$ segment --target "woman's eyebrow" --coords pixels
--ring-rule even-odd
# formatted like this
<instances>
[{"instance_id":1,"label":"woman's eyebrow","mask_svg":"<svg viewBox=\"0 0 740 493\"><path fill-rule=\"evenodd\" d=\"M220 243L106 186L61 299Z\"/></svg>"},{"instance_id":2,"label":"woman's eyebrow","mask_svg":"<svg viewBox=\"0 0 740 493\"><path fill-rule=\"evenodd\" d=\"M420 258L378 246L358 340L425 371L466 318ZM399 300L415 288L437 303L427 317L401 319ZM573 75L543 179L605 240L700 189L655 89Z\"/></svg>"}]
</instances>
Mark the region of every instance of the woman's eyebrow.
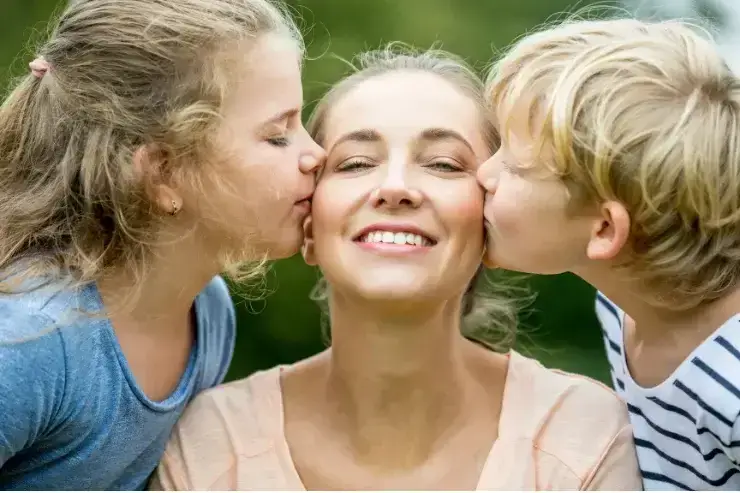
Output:
<instances>
[{"instance_id":1,"label":"woman's eyebrow","mask_svg":"<svg viewBox=\"0 0 740 493\"><path fill-rule=\"evenodd\" d=\"M472 154L476 154L472 146L469 141L462 136L459 132L451 129L438 127L428 128L422 131L416 139L417 142L433 142L447 140L452 140L460 142L468 148Z\"/></svg>"},{"instance_id":2,"label":"woman's eyebrow","mask_svg":"<svg viewBox=\"0 0 740 493\"><path fill-rule=\"evenodd\" d=\"M383 141L383 136L376 130L369 128L363 128L358 130L354 130L345 134L338 138L336 142L332 145L332 149L346 142L367 142L374 143Z\"/></svg>"},{"instance_id":3,"label":"woman's eyebrow","mask_svg":"<svg viewBox=\"0 0 740 493\"><path fill-rule=\"evenodd\" d=\"M353 142L370 143L382 142L383 138L377 130L369 129L361 129L353 131L344 134L338 138L331 148L333 148L343 143L353 141Z\"/></svg>"}]
</instances>

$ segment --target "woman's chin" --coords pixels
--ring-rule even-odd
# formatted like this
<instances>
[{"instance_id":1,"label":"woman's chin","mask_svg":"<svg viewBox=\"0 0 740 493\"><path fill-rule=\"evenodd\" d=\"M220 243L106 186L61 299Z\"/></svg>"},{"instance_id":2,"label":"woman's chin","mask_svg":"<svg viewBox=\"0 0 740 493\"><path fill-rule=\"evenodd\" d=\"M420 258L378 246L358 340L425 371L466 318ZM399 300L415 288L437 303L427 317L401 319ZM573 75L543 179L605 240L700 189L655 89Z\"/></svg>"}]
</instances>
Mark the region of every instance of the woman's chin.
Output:
<instances>
[{"instance_id":1,"label":"woman's chin","mask_svg":"<svg viewBox=\"0 0 740 493\"><path fill-rule=\"evenodd\" d=\"M354 284L351 289L351 293L346 291L347 297L364 302L381 305L388 304L395 305L402 308L404 305L408 306L418 303L428 302L432 298L438 297L439 293L439 289L434 289L427 283L410 281L405 283L379 280L368 280L363 282Z\"/></svg>"}]
</instances>

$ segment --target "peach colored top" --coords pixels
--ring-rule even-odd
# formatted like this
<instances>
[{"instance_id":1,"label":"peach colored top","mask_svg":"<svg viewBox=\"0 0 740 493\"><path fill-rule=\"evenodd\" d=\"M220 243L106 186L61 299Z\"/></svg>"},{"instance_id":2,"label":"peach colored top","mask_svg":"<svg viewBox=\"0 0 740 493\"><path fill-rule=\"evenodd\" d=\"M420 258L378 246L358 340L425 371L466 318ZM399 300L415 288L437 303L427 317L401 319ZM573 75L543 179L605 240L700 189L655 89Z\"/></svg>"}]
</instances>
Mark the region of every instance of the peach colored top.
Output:
<instances>
[{"instance_id":1,"label":"peach colored top","mask_svg":"<svg viewBox=\"0 0 740 493\"><path fill-rule=\"evenodd\" d=\"M477 490L638 490L642 489L626 407L610 389L587 378L546 369L533 360L511 352L498 433L478 481ZM188 408L176 427L151 485L151 489L184 490L305 490L292 460L284 432L280 371L277 367L202 393Z\"/></svg>"}]
</instances>

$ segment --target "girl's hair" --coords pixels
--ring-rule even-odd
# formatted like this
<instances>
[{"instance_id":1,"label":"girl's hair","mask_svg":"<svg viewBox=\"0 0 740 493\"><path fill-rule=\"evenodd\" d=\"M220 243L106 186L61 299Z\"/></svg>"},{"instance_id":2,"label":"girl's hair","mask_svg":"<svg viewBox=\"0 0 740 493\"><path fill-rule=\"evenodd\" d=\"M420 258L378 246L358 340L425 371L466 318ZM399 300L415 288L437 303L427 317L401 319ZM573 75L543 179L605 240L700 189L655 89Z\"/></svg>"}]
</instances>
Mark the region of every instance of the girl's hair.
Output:
<instances>
[{"instance_id":1,"label":"girl's hair","mask_svg":"<svg viewBox=\"0 0 740 493\"><path fill-rule=\"evenodd\" d=\"M392 73L406 71L421 71L441 77L476 102L481 109L481 125L492 153L496 150L499 144L498 134L485 109L483 83L475 72L461 59L449 53L436 49L420 51L399 43L392 43L384 48L359 54L350 64L352 72L332 87L317 104L307 124L307 129L317 143L323 144L325 123L332 109L340 99L367 80ZM462 301L462 330L465 335L498 350L506 350L513 342L516 331L518 307L514 296L515 288L505 281L500 272L491 273L500 277L494 282L486 277L484 270L480 267L466 289ZM322 277L311 295L322 307L326 320L330 290L327 282ZM328 341L330 333L325 332Z\"/></svg>"},{"instance_id":2,"label":"girl's hair","mask_svg":"<svg viewBox=\"0 0 740 493\"><path fill-rule=\"evenodd\" d=\"M137 149L153 144L168 156L166 175L197 187L203 166L216 162L212 140L229 86L235 78L236 55L241 59L250 42L267 33L278 33L294 40L300 57L303 49L300 33L283 7L269 0L75 0L61 13L47 41L36 50L42 64L19 79L0 109L0 292L14 291L11 279L66 278L81 283L104 277L108 272L123 268L140 276L151 256L162 214L155 214L145 186L133 173L132 158Z\"/></svg>"},{"instance_id":3,"label":"girl's hair","mask_svg":"<svg viewBox=\"0 0 740 493\"><path fill-rule=\"evenodd\" d=\"M631 216L630 266L654 295L650 300L653 305L675 310L689 308L722 297L740 281L740 79L731 72L707 33L692 25L678 21L645 22L629 19L591 21L571 20L526 36L514 45L492 68L487 92L490 108L500 116L504 138L513 119L526 117L533 135L539 136L536 148L546 146L553 159L537 160L537 166L545 166L569 187L576 207L581 203L615 200L624 204Z\"/></svg>"}]
</instances>

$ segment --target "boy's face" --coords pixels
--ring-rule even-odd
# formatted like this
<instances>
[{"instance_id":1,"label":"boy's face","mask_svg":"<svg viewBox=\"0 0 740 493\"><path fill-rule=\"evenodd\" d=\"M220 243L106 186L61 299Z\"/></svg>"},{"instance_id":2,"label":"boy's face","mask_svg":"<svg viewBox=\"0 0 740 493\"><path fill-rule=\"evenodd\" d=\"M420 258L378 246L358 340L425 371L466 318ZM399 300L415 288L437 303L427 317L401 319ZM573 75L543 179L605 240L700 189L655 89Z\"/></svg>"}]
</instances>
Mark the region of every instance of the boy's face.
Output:
<instances>
[{"instance_id":1,"label":"boy's face","mask_svg":"<svg viewBox=\"0 0 740 493\"><path fill-rule=\"evenodd\" d=\"M570 199L567 188L563 182L543 165L548 156L535 152L538 140L521 131L508 134L498 152L480 166L477 175L479 181L486 191L484 215L487 235L486 251L484 263L488 266L523 272L539 274L553 274L577 270L589 260L587 252L595 224L593 215L575 215L568 207Z\"/></svg>"}]
</instances>

